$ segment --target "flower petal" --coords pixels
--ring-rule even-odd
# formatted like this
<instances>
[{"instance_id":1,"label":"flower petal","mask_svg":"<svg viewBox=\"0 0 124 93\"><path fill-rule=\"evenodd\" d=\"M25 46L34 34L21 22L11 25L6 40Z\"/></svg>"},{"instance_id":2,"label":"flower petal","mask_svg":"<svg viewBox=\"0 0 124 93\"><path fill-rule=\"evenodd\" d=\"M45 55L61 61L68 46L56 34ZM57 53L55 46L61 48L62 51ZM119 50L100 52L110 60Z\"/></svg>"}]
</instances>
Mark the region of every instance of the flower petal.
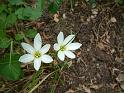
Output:
<instances>
[{"instance_id":1,"label":"flower petal","mask_svg":"<svg viewBox=\"0 0 124 93\"><path fill-rule=\"evenodd\" d=\"M50 48L50 44L47 44L43 46L40 51L41 51L42 55L48 52Z\"/></svg>"},{"instance_id":2,"label":"flower petal","mask_svg":"<svg viewBox=\"0 0 124 93\"><path fill-rule=\"evenodd\" d=\"M57 40L58 44L62 44L64 40L64 37L63 32L60 32L57 37Z\"/></svg>"},{"instance_id":3,"label":"flower petal","mask_svg":"<svg viewBox=\"0 0 124 93\"><path fill-rule=\"evenodd\" d=\"M45 63L51 63L53 60L51 56L47 55L43 55L41 58L41 60Z\"/></svg>"},{"instance_id":4,"label":"flower petal","mask_svg":"<svg viewBox=\"0 0 124 93\"><path fill-rule=\"evenodd\" d=\"M57 53L59 59L62 61L64 61L65 57L64 51L58 51L58 55Z\"/></svg>"},{"instance_id":5,"label":"flower petal","mask_svg":"<svg viewBox=\"0 0 124 93\"><path fill-rule=\"evenodd\" d=\"M33 55L29 54L26 54L22 55L19 59L19 61L25 63L33 61L34 59Z\"/></svg>"},{"instance_id":6,"label":"flower petal","mask_svg":"<svg viewBox=\"0 0 124 93\"><path fill-rule=\"evenodd\" d=\"M76 35L70 35L66 37L63 43L63 45L66 45L70 43L74 40L75 36Z\"/></svg>"},{"instance_id":7,"label":"flower petal","mask_svg":"<svg viewBox=\"0 0 124 93\"><path fill-rule=\"evenodd\" d=\"M35 70L39 71L38 70L40 69L41 63L41 59L39 58L40 59L35 59L34 62L34 66Z\"/></svg>"},{"instance_id":8,"label":"flower petal","mask_svg":"<svg viewBox=\"0 0 124 93\"><path fill-rule=\"evenodd\" d=\"M75 50L81 47L82 44L80 43L72 43L67 46L67 50Z\"/></svg>"},{"instance_id":9,"label":"flower petal","mask_svg":"<svg viewBox=\"0 0 124 93\"><path fill-rule=\"evenodd\" d=\"M36 50L40 50L42 45L42 40L40 34L39 33L35 36L34 41L34 47Z\"/></svg>"},{"instance_id":10,"label":"flower petal","mask_svg":"<svg viewBox=\"0 0 124 93\"><path fill-rule=\"evenodd\" d=\"M27 52L32 54L35 50L34 49L32 46L26 43L21 43L22 46L24 50L28 51Z\"/></svg>"},{"instance_id":11,"label":"flower petal","mask_svg":"<svg viewBox=\"0 0 124 93\"><path fill-rule=\"evenodd\" d=\"M69 58L74 59L76 57L74 53L70 51L65 51L65 55Z\"/></svg>"},{"instance_id":12,"label":"flower petal","mask_svg":"<svg viewBox=\"0 0 124 93\"><path fill-rule=\"evenodd\" d=\"M54 50L57 51L61 48L60 47L59 44L55 43L54 46Z\"/></svg>"}]
</instances>

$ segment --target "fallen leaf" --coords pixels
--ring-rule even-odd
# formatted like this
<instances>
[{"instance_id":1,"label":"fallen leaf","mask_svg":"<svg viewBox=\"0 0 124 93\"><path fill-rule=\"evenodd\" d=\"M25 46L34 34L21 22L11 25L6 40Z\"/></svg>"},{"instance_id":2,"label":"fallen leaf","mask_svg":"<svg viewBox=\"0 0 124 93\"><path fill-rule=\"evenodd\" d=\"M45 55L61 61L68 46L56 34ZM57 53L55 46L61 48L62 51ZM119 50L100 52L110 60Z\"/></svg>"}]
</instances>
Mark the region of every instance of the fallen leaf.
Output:
<instances>
[{"instance_id":1,"label":"fallen leaf","mask_svg":"<svg viewBox=\"0 0 124 93\"><path fill-rule=\"evenodd\" d=\"M115 79L119 82L120 82L124 81L124 74L119 74L117 78Z\"/></svg>"},{"instance_id":2,"label":"fallen leaf","mask_svg":"<svg viewBox=\"0 0 124 93\"><path fill-rule=\"evenodd\" d=\"M80 51L78 52L77 52L76 56L79 57L80 57L81 53L81 51Z\"/></svg>"},{"instance_id":3,"label":"fallen leaf","mask_svg":"<svg viewBox=\"0 0 124 93\"><path fill-rule=\"evenodd\" d=\"M104 85L98 84L100 85L91 85L90 88L98 90L96 89L98 89L102 87Z\"/></svg>"},{"instance_id":4,"label":"fallen leaf","mask_svg":"<svg viewBox=\"0 0 124 93\"><path fill-rule=\"evenodd\" d=\"M54 14L53 18L54 16L54 21L57 22L59 22L59 18L58 20L59 14L57 14L59 13L55 14Z\"/></svg>"},{"instance_id":5,"label":"fallen leaf","mask_svg":"<svg viewBox=\"0 0 124 93\"><path fill-rule=\"evenodd\" d=\"M90 88L88 88L83 85L83 88L86 93L91 93L91 92Z\"/></svg>"},{"instance_id":6,"label":"fallen leaf","mask_svg":"<svg viewBox=\"0 0 124 93\"><path fill-rule=\"evenodd\" d=\"M120 86L124 91L124 83L121 83Z\"/></svg>"},{"instance_id":7,"label":"fallen leaf","mask_svg":"<svg viewBox=\"0 0 124 93\"><path fill-rule=\"evenodd\" d=\"M64 93L75 93L75 91L71 89L69 89L69 90Z\"/></svg>"}]
</instances>

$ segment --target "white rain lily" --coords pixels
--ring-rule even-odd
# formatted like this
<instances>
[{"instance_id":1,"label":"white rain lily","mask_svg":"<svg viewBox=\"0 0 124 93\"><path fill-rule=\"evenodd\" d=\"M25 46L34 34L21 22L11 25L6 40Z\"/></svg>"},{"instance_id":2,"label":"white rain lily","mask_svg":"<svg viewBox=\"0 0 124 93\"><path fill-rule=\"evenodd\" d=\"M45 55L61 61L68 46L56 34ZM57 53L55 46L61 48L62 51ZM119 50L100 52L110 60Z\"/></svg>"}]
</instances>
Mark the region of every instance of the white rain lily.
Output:
<instances>
[{"instance_id":1,"label":"white rain lily","mask_svg":"<svg viewBox=\"0 0 124 93\"><path fill-rule=\"evenodd\" d=\"M34 47L33 47L30 45L26 43L21 43L21 44L25 51L26 49L27 53L27 54L22 55L19 59L19 61L25 63L33 61L34 62L34 66L35 70L37 70L38 71L41 65L41 61L45 63L49 63L53 61L52 57L44 53L47 53L50 48L50 44L47 44L42 47L42 40L40 34L39 33L35 36L34 41Z\"/></svg>"},{"instance_id":2,"label":"white rain lily","mask_svg":"<svg viewBox=\"0 0 124 93\"><path fill-rule=\"evenodd\" d=\"M73 39L74 41L75 35L71 35L67 36L64 40L64 37L63 32L60 32L57 37L57 42L59 43L55 43L54 46L54 50L58 51L58 55L57 53L58 58L62 61L64 61L65 57L65 55L69 58L74 59L76 57L74 53L71 51L73 51L81 47L82 44L77 42L73 43L72 44Z\"/></svg>"}]
</instances>

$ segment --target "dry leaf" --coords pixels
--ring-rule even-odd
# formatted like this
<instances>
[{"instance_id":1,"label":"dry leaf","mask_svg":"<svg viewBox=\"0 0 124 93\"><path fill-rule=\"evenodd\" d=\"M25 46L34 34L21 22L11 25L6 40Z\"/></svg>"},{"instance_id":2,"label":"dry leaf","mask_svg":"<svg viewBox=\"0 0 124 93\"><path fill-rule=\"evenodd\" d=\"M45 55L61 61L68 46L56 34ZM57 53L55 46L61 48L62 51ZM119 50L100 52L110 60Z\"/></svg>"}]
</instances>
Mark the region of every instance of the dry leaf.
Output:
<instances>
[{"instance_id":1,"label":"dry leaf","mask_svg":"<svg viewBox=\"0 0 124 93\"><path fill-rule=\"evenodd\" d=\"M124 90L124 83L123 83L119 85L121 86L120 87Z\"/></svg>"},{"instance_id":2,"label":"dry leaf","mask_svg":"<svg viewBox=\"0 0 124 93\"><path fill-rule=\"evenodd\" d=\"M80 57L81 53L81 51L80 51L78 52L77 52L76 56L79 57Z\"/></svg>"},{"instance_id":3,"label":"dry leaf","mask_svg":"<svg viewBox=\"0 0 124 93\"><path fill-rule=\"evenodd\" d=\"M98 13L98 9L92 9L91 12L92 10L92 14L97 15Z\"/></svg>"},{"instance_id":4,"label":"dry leaf","mask_svg":"<svg viewBox=\"0 0 124 93\"><path fill-rule=\"evenodd\" d=\"M120 82L124 81L124 74L119 74L117 78L115 79L119 82Z\"/></svg>"},{"instance_id":5,"label":"dry leaf","mask_svg":"<svg viewBox=\"0 0 124 93\"><path fill-rule=\"evenodd\" d=\"M54 14L53 18L54 16L54 21L57 22L59 22L58 16L59 18L59 14Z\"/></svg>"},{"instance_id":6,"label":"dry leaf","mask_svg":"<svg viewBox=\"0 0 124 93\"><path fill-rule=\"evenodd\" d=\"M75 93L75 91L71 89L69 89L69 90L64 93Z\"/></svg>"},{"instance_id":7,"label":"dry leaf","mask_svg":"<svg viewBox=\"0 0 124 93\"><path fill-rule=\"evenodd\" d=\"M91 85L90 88L94 89L98 89L102 87L104 85L99 84L101 85Z\"/></svg>"},{"instance_id":8,"label":"dry leaf","mask_svg":"<svg viewBox=\"0 0 124 93\"><path fill-rule=\"evenodd\" d=\"M84 89L86 93L91 93L91 92L90 88L88 88L83 85L83 89Z\"/></svg>"}]
</instances>

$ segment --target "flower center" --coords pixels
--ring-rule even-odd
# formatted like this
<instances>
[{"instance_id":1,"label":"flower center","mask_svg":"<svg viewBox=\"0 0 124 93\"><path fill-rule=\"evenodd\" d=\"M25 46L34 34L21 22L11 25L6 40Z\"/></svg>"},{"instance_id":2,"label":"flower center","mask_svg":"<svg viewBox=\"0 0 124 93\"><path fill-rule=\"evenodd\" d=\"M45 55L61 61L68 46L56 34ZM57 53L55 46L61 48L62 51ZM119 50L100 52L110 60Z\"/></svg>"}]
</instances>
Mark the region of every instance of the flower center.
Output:
<instances>
[{"instance_id":1,"label":"flower center","mask_svg":"<svg viewBox=\"0 0 124 93\"><path fill-rule=\"evenodd\" d=\"M65 46L60 46L60 50L63 51L67 50L66 49Z\"/></svg>"},{"instance_id":2,"label":"flower center","mask_svg":"<svg viewBox=\"0 0 124 93\"><path fill-rule=\"evenodd\" d=\"M37 58L41 57L41 53L38 51L37 50L34 54L34 57Z\"/></svg>"}]
</instances>

